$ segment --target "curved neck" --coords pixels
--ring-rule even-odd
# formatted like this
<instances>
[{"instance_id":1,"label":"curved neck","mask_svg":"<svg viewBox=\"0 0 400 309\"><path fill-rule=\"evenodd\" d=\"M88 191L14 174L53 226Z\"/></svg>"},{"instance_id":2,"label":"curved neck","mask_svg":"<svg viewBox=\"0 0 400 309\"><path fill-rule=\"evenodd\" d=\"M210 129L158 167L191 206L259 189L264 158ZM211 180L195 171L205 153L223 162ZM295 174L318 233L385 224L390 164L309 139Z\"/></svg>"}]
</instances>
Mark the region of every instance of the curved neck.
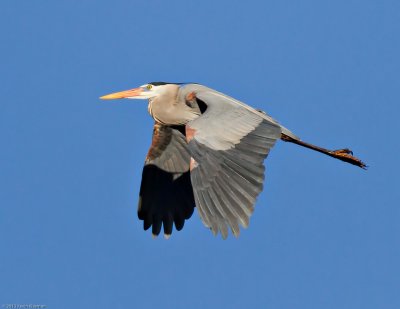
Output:
<instances>
[{"instance_id":1,"label":"curved neck","mask_svg":"<svg viewBox=\"0 0 400 309\"><path fill-rule=\"evenodd\" d=\"M166 86L165 92L161 93L156 97L149 99L148 111L155 121L165 125L183 125L199 116L199 114L194 112L191 107L186 104L184 100L178 99L179 85L171 85Z\"/></svg>"}]
</instances>

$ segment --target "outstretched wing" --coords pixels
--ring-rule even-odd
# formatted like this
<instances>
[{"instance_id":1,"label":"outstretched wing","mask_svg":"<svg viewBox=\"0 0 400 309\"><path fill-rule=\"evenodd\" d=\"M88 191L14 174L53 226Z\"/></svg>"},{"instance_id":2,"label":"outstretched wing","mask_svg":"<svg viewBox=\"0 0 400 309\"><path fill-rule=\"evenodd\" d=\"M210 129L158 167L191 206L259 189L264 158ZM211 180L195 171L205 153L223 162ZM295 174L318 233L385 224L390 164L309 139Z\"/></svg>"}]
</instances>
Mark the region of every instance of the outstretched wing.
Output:
<instances>
[{"instance_id":1,"label":"outstretched wing","mask_svg":"<svg viewBox=\"0 0 400 309\"><path fill-rule=\"evenodd\" d=\"M281 134L282 128L278 123L268 116L257 111L241 102L201 85L189 84L181 88L181 99L191 99L195 98L207 105L206 111L199 117L186 125L186 136L191 156L191 177L196 205L203 222L215 235L220 231L223 238L227 238L229 226L234 235L238 236L240 232L239 224L246 228L249 223L249 218L253 212L256 199L263 188L264 175L265 169L263 162Z\"/></svg>"},{"instance_id":2,"label":"outstretched wing","mask_svg":"<svg viewBox=\"0 0 400 309\"><path fill-rule=\"evenodd\" d=\"M152 234L156 236L160 233L161 227L163 224L165 237L167 238L171 235L174 222L176 230L182 230L185 220L191 217L195 205L189 170L190 155L184 133L184 126L165 126L158 123L154 124L152 143L146 158L143 170L138 209L138 218L144 221L144 229L147 230L152 226Z\"/></svg>"}]
</instances>

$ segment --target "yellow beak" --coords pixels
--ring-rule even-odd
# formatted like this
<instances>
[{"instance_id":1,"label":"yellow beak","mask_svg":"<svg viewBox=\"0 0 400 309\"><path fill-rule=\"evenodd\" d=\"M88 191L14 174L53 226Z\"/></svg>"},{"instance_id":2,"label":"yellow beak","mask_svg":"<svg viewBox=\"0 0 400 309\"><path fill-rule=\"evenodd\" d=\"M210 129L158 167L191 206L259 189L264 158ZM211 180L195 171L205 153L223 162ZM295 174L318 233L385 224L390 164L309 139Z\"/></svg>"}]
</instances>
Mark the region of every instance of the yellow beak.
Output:
<instances>
[{"instance_id":1,"label":"yellow beak","mask_svg":"<svg viewBox=\"0 0 400 309\"><path fill-rule=\"evenodd\" d=\"M134 88L136 89L132 89L124 91L113 93L100 97L100 99L109 100L113 99L117 99L130 98L140 96L140 95L142 92L143 91L142 88Z\"/></svg>"}]
</instances>

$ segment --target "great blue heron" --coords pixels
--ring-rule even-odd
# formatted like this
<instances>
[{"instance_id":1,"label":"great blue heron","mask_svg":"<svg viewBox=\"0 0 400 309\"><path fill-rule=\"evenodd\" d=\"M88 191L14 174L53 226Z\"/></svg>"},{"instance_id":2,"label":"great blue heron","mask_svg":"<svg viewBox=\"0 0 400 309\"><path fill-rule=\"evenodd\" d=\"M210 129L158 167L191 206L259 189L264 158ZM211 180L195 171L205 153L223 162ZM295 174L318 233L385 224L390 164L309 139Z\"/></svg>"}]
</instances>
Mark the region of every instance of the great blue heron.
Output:
<instances>
[{"instance_id":1,"label":"great blue heron","mask_svg":"<svg viewBox=\"0 0 400 309\"><path fill-rule=\"evenodd\" d=\"M219 231L224 239L228 236L228 226L236 237L240 234L239 224L246 228L249 224L249 218L253 212L256 199L263 187L265 169L263 162L278 139L300 145L363 168L367 167L362 161L354 157L349 149L329 150L303 142L289 130L268 115L224 94L199 84L191 83L176 83L152 82L134 89L110 94L100 99L149 99L148 111L155 121L151 146L146 157L142 177L138 209L138 218L144 221L144 230L151 228L153 236L158 236L163 225L165 238L170 238L174 223L177 230L182 230L185 219L191 218L195 205L203 222L216 236Z\"/></svg>"}]
</instances>

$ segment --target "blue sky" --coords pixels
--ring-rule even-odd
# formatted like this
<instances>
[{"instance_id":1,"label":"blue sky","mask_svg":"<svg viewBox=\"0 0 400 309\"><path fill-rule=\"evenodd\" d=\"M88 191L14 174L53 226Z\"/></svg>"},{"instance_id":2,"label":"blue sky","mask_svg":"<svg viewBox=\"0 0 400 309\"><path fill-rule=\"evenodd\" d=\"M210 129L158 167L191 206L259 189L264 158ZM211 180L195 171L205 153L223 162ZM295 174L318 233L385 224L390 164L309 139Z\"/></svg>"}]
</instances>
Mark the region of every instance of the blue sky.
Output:
<instances>
[{"instance_id":1,"label":"blue sky","mask_svg":"<svg viewBox=\"0 0 400 309\"><path fill-rule=\"evenodd\" d=\"M400 5L398 1L347 0L329 1L175 1L97 1L91 0L69 1L6 1L1 2L0 34L1 38L0 169L0 304L44 304L51 308L376 308L400 308L400 276L399 137ZM239 239L214 237L202 224L196 211L180 233L175 232L170 240L153 240L135 215L142 167L151 139L152 122L144 101L99 101L98 96L157 80L166 81L197 81L266 111L305 140L330 148L349 147L371 167L366 171L291 144L279 142L267 160L267 179L249 228L243 231Z\"/></svg>"}]
</instances>

